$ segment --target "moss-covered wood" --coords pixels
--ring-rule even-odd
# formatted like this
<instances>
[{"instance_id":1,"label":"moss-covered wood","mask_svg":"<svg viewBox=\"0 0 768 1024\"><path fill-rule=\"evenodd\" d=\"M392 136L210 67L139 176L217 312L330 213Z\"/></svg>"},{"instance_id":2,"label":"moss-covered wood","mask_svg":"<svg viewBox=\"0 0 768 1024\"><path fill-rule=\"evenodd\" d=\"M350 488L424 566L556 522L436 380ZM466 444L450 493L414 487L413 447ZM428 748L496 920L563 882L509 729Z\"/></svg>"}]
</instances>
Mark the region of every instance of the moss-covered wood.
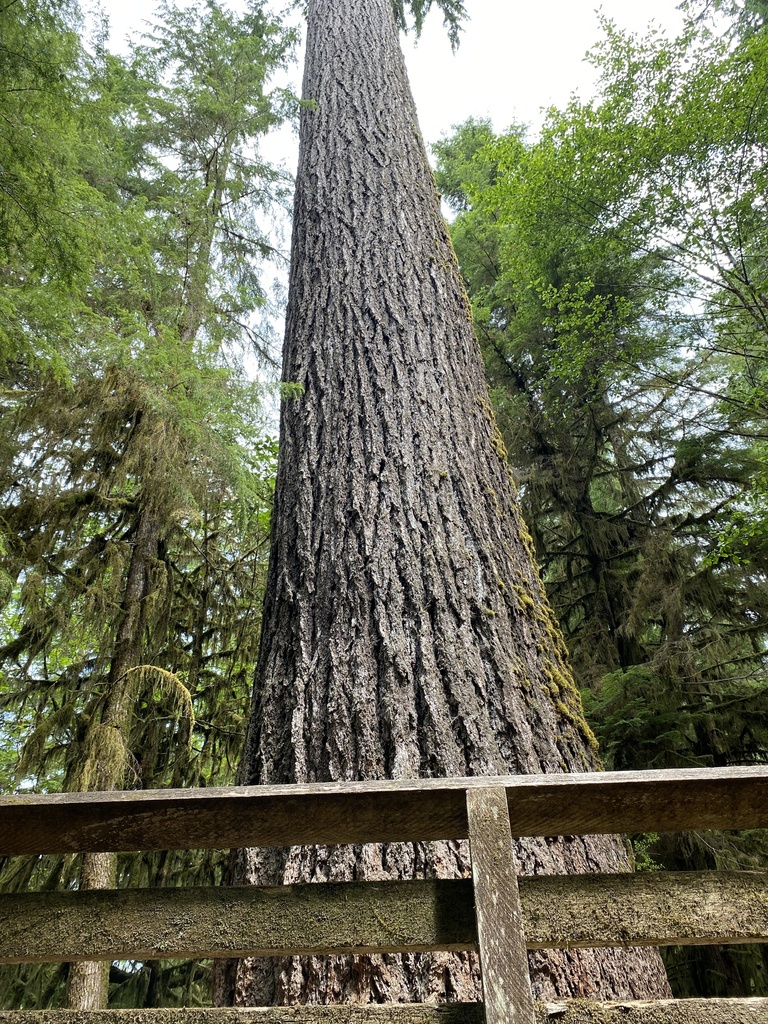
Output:
<instances>
[{"instance_id":1,"label":"moss-covered wood","mask_svg":"<svg viewBox=\"0 0 768 1024\"><path fill-rule=\"evenodd\" d=\"M494 784L506 788L514 836L573 835L597 833L768 827L768 767L722 769L683 769L631 772L561 774L264 786L99 793L0 796L0 855L93 851L225 848L247 845L280 846L302 843L347 843L467 838L465 790Z\"/></svg>"},{"instance_id":2,"label":"moss-covered wood","mask_svg":"<svg viewBox=\"0 0 768 1024\"><path fill-rule=\"evenodd\" d=\"M268 887L237 887L44 893L0 896L0 962L65 961L105 959L151 959L160 957L263 956L300 953L405 952L474 949L476 938L471 882L462 880L415 880L410 882L354 883Z\"/></svg>"},{"instance_id":3,"label":"moss-covered wood","mask_svg":"<svg viewBox=\"0 0 768 1024\"><path fill-rule=\"evenodd\" d=\"M561 945L570 947L632 945L701 945L768 941L768 872L661 872L618 875L592 875L521 878L520 883L528 948L533 949Z\"/></svg>"},{"instance_id":4,"label":"moss-covered wood","mask_svg":"<svg viewBox=\"0 0 768 1024\"><path fill-rule=\"evenodd\" d=\"M225 1008L126 1010L87 1012L49 1010L45 1011L0 1011L0 1024L391 1024L485 1024L482 1003L437 1006L420 1004L379 1005L307 1006L262 1008Z\"/></svg>"},{"instance_id":5,"label":"moss-covered wood","mask_svg":"<svg viewBox=\"0 0 768 1024\"><path fill-rule=\"evenodd\" d=\"M363 1005L256 1008L215 1008L100 1011L0 1011L0 1024L484 1024L483 1005L466 1003L443 1005ZM535 1004L535 1024L768 1024L768 999L720 1000L714 999L647 1002L597 1003L578 1000Z\"/></svg>"},{"instance_id":6,"label":"moss-covered wood","mask_svg":"<svg viewBox=\"0 0 768 1024\"><path fill-rule=\"evenodd\" d=\"M268 888L250 887L0 894L0 962L69 961L80 959L137 959L161 956L187 957L364 951L473 950L478 942L470 880L416 880L402 883L351 883ZM768 872L679 873L520 877L519 886L528 949L633 945L682 945L765 941L768 937Z\"/></svg>"},{"instance_id":7,"label":"moss-covered wood","mask_svg":"<svg viewBox=\"0 0 768 1024\"><path fill-rule=\"evenodd\" d=\"M653 1002L598 1003L576 1000L554 1004L538 1005L537 1010L537 1024L768 1024L768 999L692 999L688 1000L664 1000Z\"/></svg>"}]
</instances>

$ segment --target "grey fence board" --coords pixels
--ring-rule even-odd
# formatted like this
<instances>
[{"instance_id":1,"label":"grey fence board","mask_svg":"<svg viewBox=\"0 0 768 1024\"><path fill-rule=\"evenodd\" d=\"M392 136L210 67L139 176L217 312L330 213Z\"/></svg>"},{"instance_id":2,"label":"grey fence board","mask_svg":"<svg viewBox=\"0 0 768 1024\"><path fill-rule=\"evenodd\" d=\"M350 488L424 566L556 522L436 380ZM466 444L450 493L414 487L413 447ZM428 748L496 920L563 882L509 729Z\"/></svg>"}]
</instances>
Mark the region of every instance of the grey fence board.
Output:
<instances>
[{"instance_id":1,"label":"grey fence board","mask_svg":"<svg viewBox=\"0 0 768 1024\"><path fill-rule=\"evenodd\" d=\"M164 956L196 958L244 955L286 955L302 953L397 952L476 949L477 940L472 885L470 880L417 880L406 882L354 883L273 887L235 887L0 894L0 963L149 958ZM768 941L768 872L643 873L642 874L520 877L519 884L526 945L530 949L635 945L689 945Z\"/></svg>"},{"instance_id":2,"label":"grey fence board","mask_svg":"<svg viewBox=\"0 0 768 1024\"><path fill-rule=\"evenodd\" d=\"M399 1004L386 1006L371 1005L237 1009L225 1008L88 1011L0 1011L0 1024L484 1024L482 1004L456 1004L437 1006ZM595 1003L584 1001L567 1001L551 1004L535 1003L535 1024L768 1024L768 999L720 1000L722 999L647 1002Z\"/></svg>"},{"instance_id":3,"label":"grey fence board","mask_svg":"<svg viewBox=\"0 0 768 1024\"><path fill-rule=\"evenodd\" d=\"M212 848L449 839L467 837L465 791L479 788L503 786L509 802L514 836L768 827L768 768L732 768L369 782L361 783L47 795L13 795L0 797L0 855L143 849Z\"/></svg>"},{"instance_id":4,"label":"grey fence board","mask_svg":"<svg viewBox=\"0 0 768 1024\"><path fill-rule=\"evenodd\" d=\"M534 1024L534 1012L525 942L523 915L520 902L511 837L506 795L503 788L467 790L467 805L471 858L483 993L487 1024Z\"/></svg>"}]
</instances>

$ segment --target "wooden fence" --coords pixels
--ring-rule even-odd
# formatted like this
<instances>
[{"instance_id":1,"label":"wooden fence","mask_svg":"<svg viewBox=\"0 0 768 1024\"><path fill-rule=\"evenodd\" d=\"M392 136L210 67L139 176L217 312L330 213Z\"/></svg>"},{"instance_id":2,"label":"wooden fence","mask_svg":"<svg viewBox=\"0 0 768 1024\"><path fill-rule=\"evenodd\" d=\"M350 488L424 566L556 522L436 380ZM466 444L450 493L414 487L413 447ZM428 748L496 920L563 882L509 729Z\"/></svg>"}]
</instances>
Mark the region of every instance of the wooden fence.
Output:
<instances>
[{"instance_id":1,"label":"wooden fence","mask_svg":"<svg viewBox=\"0 0 768 1024\"><path fill-rule=\"evenodd\" d=\"M0 797L0 855L408 841L469 838L473 879L258 887L180 888L0 895L0 963L455 950L478 950L484 990L484 1004L93 1011L0 1011L0 1024L136 1024L381 1024L543 1024L768 1024L768 999L600 1003L572 1000L546 1005L532 1000L525 949L768 941L768 872L717 872L517 877L510 837L768 827L768 769L744 768L256 787Z\"/></svg>"}]
</instances>

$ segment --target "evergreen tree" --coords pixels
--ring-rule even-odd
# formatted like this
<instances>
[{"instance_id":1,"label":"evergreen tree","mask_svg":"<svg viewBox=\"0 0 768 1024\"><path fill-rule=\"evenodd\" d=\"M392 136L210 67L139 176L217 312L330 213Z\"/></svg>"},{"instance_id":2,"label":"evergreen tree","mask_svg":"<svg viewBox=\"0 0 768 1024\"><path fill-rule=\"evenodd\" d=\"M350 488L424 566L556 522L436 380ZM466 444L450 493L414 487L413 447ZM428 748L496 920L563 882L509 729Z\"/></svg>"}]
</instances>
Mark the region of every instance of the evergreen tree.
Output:
<instances>
[{"instance_id":1,"label":"evergreen tree","mask_svg":"<svg viewBox=\"0 0 768 1024\"><path fill-rule=\"evenodd\" d=\"M102 51L78 58L82 89L71 96L67 120L80 128L82 140L68 168L77 198L67 212L80 230L96 222L100 230L77 255L84 268L65 282L58 264L31 277L20 270L12 313L20 344L8 349L0 427L3 447L0 481L7 607L1 653L3 714L23 743L19 778L71 789L113 789L128 785L199 784L226 773L242 732L242 713L257 627L273 446L265 439L258 411L258 388L248 381L242 364L247 351L263 347L253 324L263 297L255 273L271 248L258 225L258 212L282 192L277 174L256 160L256 139L282 118L288 98L265 93L266 76L285 58L293 40L254 3L240 19L226 13L211 0L201 13L163 7L154 39L135 50L128 64ZM83 1009L105 1004L108 965L78 964L69 970L69 1005ZM43 885L72 884L71 862L7 864L6 883L20 888L49 871ZM117 880L118 858L87 853L78 871L80 888L109 887ZM180 870L174 857L154 859L155 882L170 879ZM27 294L33 289L38 310L54 297L47 320L32 318ZM56 362L36 342L42 329L55 338ZM61 985L53 981L41 998L56 998ZM216 872L210 858L194 870Z\"/></svg>"},{"instance_id":2,"label":"evergreen tree","mask_svg":"<svg viewBox=\"0 0 768 1024\"><path fill-rule=\"evenodd\" d=\"M64 325L73 289L85 287L90 268L89 248L92 241L86 219L99 197L80 172L81 129L80 102L89 61L78 39L82 20L75 1L30 0L26 2L5 4L0 9L0 267L0 369L21 372L21 367L47 364L59 376L65 373L57 337Z\"/></svg>"},{"instance_id":3,"label":"evergreen tree","mask_svg":"<svg viewBox=\"0 0 768 1024\"><path fill-rule=\"evenodd\" d=\"M762 98L765 34L749 35L741 47L714 37L708 28L691 24L680 41L628 39L606 24L606 40L596 57L604 74L602 99L551 112L538 142L529 144L517 128L497 140L487 124L472 121L438 147L440 185L458 213L452 232L469 291L503 430L551 602L563 626L588 710L610 768L636 768L760 763L767 758L766 606L763 484L764 374L762 153L768 111ZM667 958L677 994L738 995L763 991L762 950L700 950ZM661 837L649 849L666 867L753 867L763 841L752 835L737 843L730 838Z\"/></svg>"},{"instance_id":4,"label":"evergreen tree","mask_svg":"<svg viewBox=\"0 0 768 1024\"><path fill-rule=\"evenodd\" d=\"M586 770L598 763L567 666L562 640L544 598L491 408L464 293L416 122L389 0L315 0L310 4L301 134L283 376L303 386L303 397L283 403L274 526L259 662L241 782L276 783ZM480 990L473 956L448 955L312 959L242 964L223 981L218 995L241 1003L385 1001L474 998ZM345 848L244 851L236 879L264 883L467 874L470 866L465 842ZM668 990L656 952L535 953L532 978L537 994L657 994ZM622 844L612 837L517 844L522 871L620 870L627 865Z\"/></svg>"}]
</instances>

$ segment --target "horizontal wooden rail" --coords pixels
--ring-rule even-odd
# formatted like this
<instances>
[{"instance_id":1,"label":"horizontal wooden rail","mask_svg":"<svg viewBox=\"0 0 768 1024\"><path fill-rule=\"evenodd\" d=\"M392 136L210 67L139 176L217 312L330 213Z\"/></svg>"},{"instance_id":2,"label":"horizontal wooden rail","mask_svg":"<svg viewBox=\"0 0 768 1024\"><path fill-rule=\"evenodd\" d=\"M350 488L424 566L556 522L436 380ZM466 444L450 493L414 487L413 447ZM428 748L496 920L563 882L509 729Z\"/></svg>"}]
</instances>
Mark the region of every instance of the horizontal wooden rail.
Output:
<instances>
[{"instance_id":1,"label":"horizontal wooden rail","mask_svg":"<svg viewBox=\"0 0 768 1024\"><path fill-rule=\"evenodd\" d=\"M472 883L464 880L418 880L406 882L372 882L264 887L145 889L10 895L0 896L0 963L206 957L460 950L475 948L476 932Z\"/></svg>"},{"instance_id":2,"label":"horizontal wooden rail","mask_svg":"<svg viewBox=\"0 0 768 1024\"><path fill-rule=\"evenodd\" d=\"M466 791L480 787L503 787L507 795L513 836L520 836L768 827L768 768L730 768L389 781L357 783L41 795L0 796L0 855L109 851L242 847L451 839L467 837Z\"/></svg>"},{"instance_id":3,"label":"horizontal wooden rail","mask_svg":"<svg viewBox=\"0 0 768 1024\"><path fill-rule=\"evenodd\" d=\"M50 1010L42 1011L0 1011L0 1024L484 1024L483 1005L475 1003L438 1006L403 1004L382 1006L360 1005L238 1009L224 1008L83 1011ZM768 999L722 1000L724 999L645 1002L599 1003L576 1001L535 1005L535 1024L768 1024Z\"/></svg>"},{"instance_id":4,"label":"horizontal wooden rail","mask_svg":"<svg viewBox=\"0 0 768 1024\"><path fill-rule=\"evenodd\" d=\"M106 891L7 894L0 896L0 963L228 956L366 952L404 952L475 949L477 942L472 886L470 880L417 880L413 881L301 885L276 887L133 889ZM530 949L591 947L719 944L768 941L768 873L756 872L657 873L519 878L526 946Z\"/></svg>"},{"instance_id":5,"label":"horizontal wooden rail","mask_svg":"<svg viewBox=\"0 0 768 1024\"><path fill-rule=\"evenodd\" d=\"M700 1000L622 1003L565 1002L533 1005L527 979L525 948L768 941L768 873L694 873L516 878L509 837L768 826L768 768L741 769L505 777L215 789L0 797L0 855L405 841L469 838L474 880L433 880L298 886L7 894L0 897L0 962L92 960L479 949L486 1004L296 1007L256 1010L0 1011L0 1024L121 1024L201 1024L398 1024L504 1024L512 1018L525 1024L768 1024L768 1000Z\"/></svg>"},{"instance_id":6,"label":"horizontal wooden rail","mask_svg":"<svg viewBox=\"0 0 768 1024\"><path fill-rule=\"evenodd\" d=\"M768 872L652 872L648 873L521 877L519 881L525 921L526 943L529 949L555 948L687 945L717 945L768 941Z\"/></svg>"},{"instance_id":7,"label":"horizontal wooden rail","mask_svg":"<svg viewBox=\"0 0 768 1024\"><path fill-rule=\"evenodd\" d=\"M536 1009L536 1024L768 1024L768 999L712 999L668 1000L649 1002L602 1003L583 1001L570 1001L559 1004L540 1004ZM276 1020L273 1024L284 1024ZM215 1024L211 1021L204 1024Z\"/></svg>"},{"instance_id":8,"label":"horizontal wooden rail","mask_svg":"<svg viewBox=\"0 0 768 1024\"><path fill-rule=\"evenodd\" d=\"M0 1011L0 1024L485 1024L483 1004L477 1003L439 1006L421 1004L312 1006L238 1009L226 1008L83 1011L52 1010L48 1011Z\"/></svg>"}]
</instances>

